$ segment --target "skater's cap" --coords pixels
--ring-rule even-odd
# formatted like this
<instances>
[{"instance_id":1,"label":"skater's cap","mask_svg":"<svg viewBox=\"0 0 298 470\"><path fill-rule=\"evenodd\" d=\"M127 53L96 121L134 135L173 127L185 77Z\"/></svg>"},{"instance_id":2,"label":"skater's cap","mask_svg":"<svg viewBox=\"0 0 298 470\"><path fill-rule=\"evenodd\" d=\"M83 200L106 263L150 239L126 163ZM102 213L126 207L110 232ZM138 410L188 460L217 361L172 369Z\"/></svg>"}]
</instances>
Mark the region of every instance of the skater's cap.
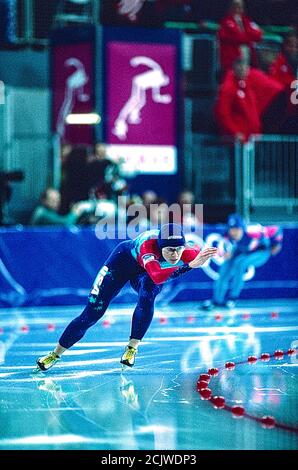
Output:
<instances>
[{"instance_id":1,"label":"skater's cap","mask_svg":"<svg viewBox=\"0 0 298 470\"><path fill-rule=\"evenodd\" d=\"M231 214L228 218L227 224L228 228L228 229L233 228L240 228L245 229L245 223L241 216L238 214Z\"/></svg>"},{"instance_id":2,"label":"skater's cap","mask_svg":"<svg viewBox=\"0 0 298 470\"><path fill-rule=\"evenodd\" d=\"M158 244L160 249L167 247L171 247L184 246L186 243L185 239L184 234L180 225L171 223L172 224L166 224L162 226L159 232L158 239Z\"/></svg>"}]
</instances>

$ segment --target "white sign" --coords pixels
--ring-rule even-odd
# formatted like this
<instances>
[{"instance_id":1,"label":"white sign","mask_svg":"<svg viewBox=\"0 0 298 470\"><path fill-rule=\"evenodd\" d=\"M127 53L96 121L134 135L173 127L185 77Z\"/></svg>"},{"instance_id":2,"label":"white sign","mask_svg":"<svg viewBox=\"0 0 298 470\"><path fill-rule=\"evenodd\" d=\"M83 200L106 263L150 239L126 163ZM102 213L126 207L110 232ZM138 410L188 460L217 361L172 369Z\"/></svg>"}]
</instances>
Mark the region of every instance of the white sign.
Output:
<instances>
[{"instance_id":1,"label":"white sign","mask_svg":"<svg viewBox=\"0 0 298 470\"><path fill-rule=\"evenodd\" d=\"M177 149L172 146L159 146L137 145L107 145L107 154L110 159L120 164L123 176L132 177L141 174L177 174Z\"/></svg>"}]
</instances>

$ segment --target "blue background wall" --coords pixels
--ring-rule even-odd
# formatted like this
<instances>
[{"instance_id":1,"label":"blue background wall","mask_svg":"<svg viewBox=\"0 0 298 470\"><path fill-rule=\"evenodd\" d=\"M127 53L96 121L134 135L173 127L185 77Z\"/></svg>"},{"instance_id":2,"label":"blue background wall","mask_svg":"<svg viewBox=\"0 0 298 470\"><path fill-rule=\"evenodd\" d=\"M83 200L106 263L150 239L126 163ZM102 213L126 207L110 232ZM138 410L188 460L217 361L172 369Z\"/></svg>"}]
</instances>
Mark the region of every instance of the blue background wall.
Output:
<instances>
[{"instance_id":1,"label":"blue background wall","mask_svg":"<svg viewBox=\"0 0 298 470\"><path fill-rule=\"evenodd\" d=\"M41 228L0 229L0 306L7 307L38 305L61 305L84 304L90 288L97 273L112 249L116 246L119 240L98 240L95 235L94 228L73 227L69 229ZM258 269L253 279L247 282L241 296L243 298L288 298L298 297L298 275L297 270L298 248L298 226L286 226L284 230L284 246L282 252L277 256L269 260L267 264ZM190 272L179 279L165 285L158 301L165 302L172 300L196 300L205 299L210 296L213 283L212 279L201 269L197 269ZM119 295L115 301L128 302L134 301L136 297L128 284ZM204 233L204 238L212 232L223 233L224 226L207 226ZM212 263L213 270L218 271L218 266Z\"/></svg>"}]
</instances>

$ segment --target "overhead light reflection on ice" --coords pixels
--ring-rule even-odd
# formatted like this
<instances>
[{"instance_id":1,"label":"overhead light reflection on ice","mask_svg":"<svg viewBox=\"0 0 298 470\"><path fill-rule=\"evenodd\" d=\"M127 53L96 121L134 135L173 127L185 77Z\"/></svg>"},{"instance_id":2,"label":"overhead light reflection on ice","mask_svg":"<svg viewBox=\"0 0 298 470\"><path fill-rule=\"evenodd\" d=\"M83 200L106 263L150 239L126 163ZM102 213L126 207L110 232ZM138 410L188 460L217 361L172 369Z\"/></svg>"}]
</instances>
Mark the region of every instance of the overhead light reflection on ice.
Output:
<instances>
[{"instance_id":1,"label":"overhead light reflection on ice","mask_svg":"<svg viewBox=\"0 0 298 470\"><path fill-rule=\"evenodd\" d=\"M78 443L87 443L110 444L110 440L106 439L86 437L74 434L60 434L58 435L35 435L22 438L8 439L4 439L0 442L5 445L21 445L51 444L55 444ZM114 442L121 441L121 439L112 438Z\"/></svg>"}]
</instances>

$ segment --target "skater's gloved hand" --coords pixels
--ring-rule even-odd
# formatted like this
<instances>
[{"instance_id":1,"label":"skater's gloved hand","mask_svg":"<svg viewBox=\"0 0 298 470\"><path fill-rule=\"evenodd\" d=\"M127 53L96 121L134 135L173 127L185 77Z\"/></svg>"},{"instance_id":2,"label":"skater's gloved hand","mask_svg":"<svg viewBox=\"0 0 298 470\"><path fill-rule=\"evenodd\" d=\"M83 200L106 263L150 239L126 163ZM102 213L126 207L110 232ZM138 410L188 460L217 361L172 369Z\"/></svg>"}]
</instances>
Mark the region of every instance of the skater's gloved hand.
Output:
<instances>
[{"instance_id":1,"label":"skater's gloved hand","mask_svg":"<svg viewBox=\"0 0 298 470\"><path fill-rule=\"evenodd\" d=\"M271 255L274 256L276 256L281 250L281 245L274 245L276 246L272 247L271 251Z\"/></svg>"},{"instance_id":2,"label":"skater's gloved hand","mask_svg":"<svg viewBox=\"0 0 298 470\"><path fill-rule=\"evenodd\" d=\"M197 268L201 266L209 259L217 254L217 248L213 247L209 247L204 249L197 255L197 256L194 260L189 263L189 266L192 268Z\"/></svg>"}]
</instances>

